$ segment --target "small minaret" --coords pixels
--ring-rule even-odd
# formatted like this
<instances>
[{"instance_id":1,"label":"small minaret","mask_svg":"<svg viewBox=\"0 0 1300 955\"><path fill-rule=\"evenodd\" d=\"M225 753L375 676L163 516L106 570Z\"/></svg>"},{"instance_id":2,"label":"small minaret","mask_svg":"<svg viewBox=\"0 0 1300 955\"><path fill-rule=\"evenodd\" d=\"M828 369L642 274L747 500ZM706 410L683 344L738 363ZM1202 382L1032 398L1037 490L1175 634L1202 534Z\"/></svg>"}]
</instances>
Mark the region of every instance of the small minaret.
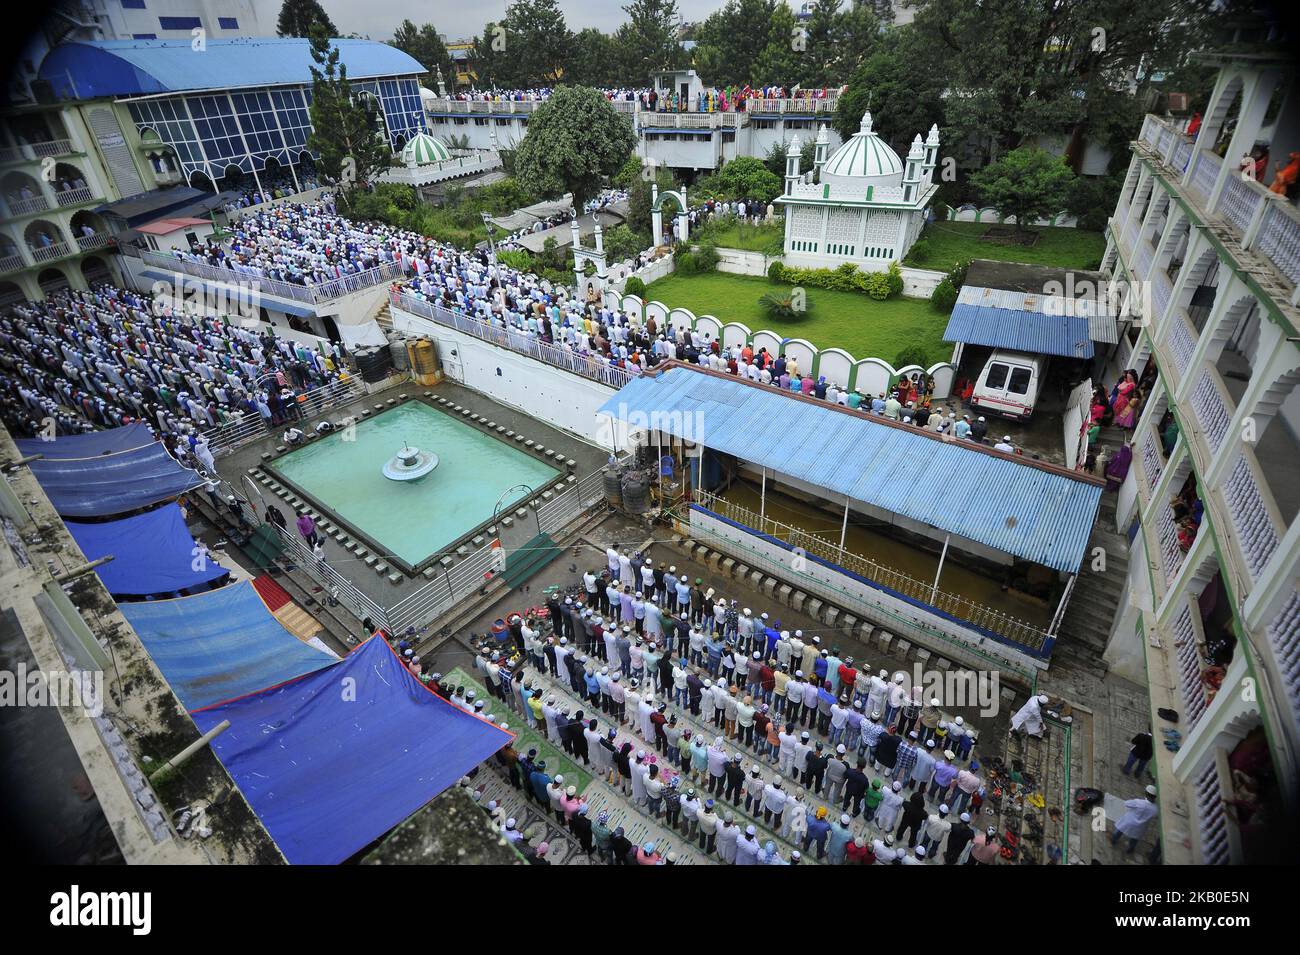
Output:
<instances>
[{"instance_id":1,"label":"small minaret","mask_svg":"<svg viewBox=\"0 0 1300 955\"><path fill-rule=\"evenodd\" d=\"M827 125L822 124L815 141L814 160L814 176L816 181L820 181L822 169L828 157L829 141Z\"/></svg>"},{"instance_id":2,"label":"small minaret","mask_svg":"<svg viewBox=\"0 0 1300 955\"><path fill-rule=\"evenodd\" d=\"M801 178L800 166L801 149L797 134L792 139L787 151L786 160L785 190L787 194L793 193Z\"/></svg>"},{"instance_id":3,"label":"small minaret","mask_svg":"<svg viewBox=\"0 0 1300 955\"><path fill-rule=\"evenodd\" d=\"M438 90L440 98L446 99L447 95L445 83L443 75L439 65L436 69L436 77Z\"/></svg>"},{"instance_id":4,"label":"small minaret","mask_svg":"<svg viewBox=\"0 0 1300 955\"><path fill-rule=\"evenodd\" d=\"M922 167L925 156L925 152L921 137L918 132L913 141L910 150L906 158L905 172L902 181L904 193L903 198L904 203L913 203L917 197L922 179Z\"/></svg>"},{"instance_id":5,"label":"small minaret","mask_svg":"<svg viewBox=\"0 0 1300 955\"><path fill-rule=\"evenodd\" d=\"M937 166L937 152L940 144L938 124L932 124L925 142L925 157L923 165L924 180L927 184L933 182L935 170Z\"/></svg>"}]
</instances>

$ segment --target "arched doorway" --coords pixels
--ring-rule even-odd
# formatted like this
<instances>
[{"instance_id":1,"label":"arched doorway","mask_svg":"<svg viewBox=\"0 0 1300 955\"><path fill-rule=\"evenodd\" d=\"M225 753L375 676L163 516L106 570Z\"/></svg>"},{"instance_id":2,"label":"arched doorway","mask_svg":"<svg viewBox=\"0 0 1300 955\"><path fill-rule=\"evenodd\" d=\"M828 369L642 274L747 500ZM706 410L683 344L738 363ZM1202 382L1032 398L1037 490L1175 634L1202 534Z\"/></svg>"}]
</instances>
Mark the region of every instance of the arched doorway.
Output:
<instances>
[{"instance_id":1,"label":"arched doorway","mask_svg":"<svg viewBox=\"0 0 1300 955\"><path fill-rule=\"evenodd\" d=\"M49 296L60 290L70 288L71 283L67 276L60 268L47 268L40 272L36 281L45 295Z\"/></svg>"},{"instance_id":2,"label":"arched doorway","mask_svg":"<svg viewBox=\"0 0 1300 955\"><path fill-rule=\"evenodd\" d=\"M114 284L114 275L104 260L98 256L91 255L84 258L80 264L81 273L88 286L92 288L100 284Z\"/></svg>"},{"instance_id":3,"label":"arched doorway","mask_svg":"<svg viewBox=\"0 0 1300 955\"><path fill-rule=\"evenodd\" d=\"M24 236L34 260L38 263L51 261L70 254L71 250L62 231L55 223L41 218L30 223L24 231Z\"/></svg>"},{"instance_id":4,"label":"arched doorway","mask_svg":"<svg viewBox=\"0 0 1300 955\"><path fill-rule=\"evenodd\" d=\"M0 192L3 196L5 206L11 217L17 217L49 209L49 203L42 192L40 184L29 175L13 170L0 179Z\"/></svg>"},{"instance_id":5,"label":"arched doorway","mask_svg":"<svg viewBox=\"0 0 1300 955\"><path fill-rule=\"evenodd\" d=\"M54 166L54 178L51 184L57 203L61 206L67 206L92 200L94 195L87 178L80 168L70 163L60 162Z\"/></svg>"},{"instance_id":6,"label":"arched doorway","mask_svg":"<svg viewBox=\"0 0 1300 955\"><path fill-rule=\"evenodd\" d=\"M96 214L87 210L80 210L72 216L70 223L72 233L81 251L89 251L107 246L110 242L110 235L104 220Z\"/></svg>"},{"instance_id":7,"label":"arched doorway","mask_svg":"<svg viewBox=\"0 0 1300 955\"><path fill-rule=\"evenodd\" d=\"M26 302L28 297L23 291L20 286L13 282L9 281L0 281L0 308L6 308L10 306Z\"/></svg>"}]
</instances>

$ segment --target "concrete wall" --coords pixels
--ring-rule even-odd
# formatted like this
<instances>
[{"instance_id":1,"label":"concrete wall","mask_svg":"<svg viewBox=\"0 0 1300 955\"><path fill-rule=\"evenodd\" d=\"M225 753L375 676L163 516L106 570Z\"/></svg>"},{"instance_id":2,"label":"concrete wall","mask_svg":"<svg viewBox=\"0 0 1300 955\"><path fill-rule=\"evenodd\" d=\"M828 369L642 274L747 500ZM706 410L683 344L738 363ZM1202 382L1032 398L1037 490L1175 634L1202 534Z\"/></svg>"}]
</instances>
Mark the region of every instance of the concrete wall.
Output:
<instances>
[{"instance_id":1,"label":"concrete wall","mask_svg":"<svg viewBox=\"0 0 1300 955\"><path fill-rule=\"evenodd\" d=\"M446 374L457 382L550 425L607 450L624 449L628 443L626 426L596 412L617 391L613 388L562 370L448 327L427 320L394 307L391 312L395 328L431 338L436 344L440 361Z\"/></svg>"}]
</instances>

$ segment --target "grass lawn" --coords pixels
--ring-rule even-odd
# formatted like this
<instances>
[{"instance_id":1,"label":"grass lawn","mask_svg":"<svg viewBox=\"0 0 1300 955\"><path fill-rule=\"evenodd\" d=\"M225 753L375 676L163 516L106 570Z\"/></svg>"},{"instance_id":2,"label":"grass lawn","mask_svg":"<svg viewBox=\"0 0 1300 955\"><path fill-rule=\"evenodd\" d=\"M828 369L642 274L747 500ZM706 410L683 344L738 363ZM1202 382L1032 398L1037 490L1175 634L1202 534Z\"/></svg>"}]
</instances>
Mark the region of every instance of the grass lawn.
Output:
<instances>
[{"instance_id":1,"label":"grass lawn","mask_svg":"<svg viewBox=\"0 0 1300 955\"><path fill-rule=\"evenodd\" d=\"M917 261L910 255L903 261L906 265L941 271L950 271L960 262L978 258L1076 269L1097 268L1106 246L1103 233L1072 228L1052 227L1035 227L1032 231L1038 234L1038 240L1030 247L980 239L993 223L980 223L941 221L928 224L923 236L929 243L929 251L924 261Z\"/></svg>"},{"instance_id":2,"label":"grass lawn","mask_svg":"<svg viewBox=\"0 0 1300 955\"><path fill-rule=\"evenodd\" d=\"M953 345L941 339L949 316L932 308L927 300L900 298L878 302L863 294L808 288L809 312L803 320L770 321L757 303L760 296L778 287L764 279L727 273L711 273L699 275L670 275L649 284L647 294L649 300L658 300L670 308L684 307L699 315L710 314L724 322L742 322L754 331L768 329L787 337L805 338L819 348L840 347L858 359L876 357L892 363L902 349L915 345L924 348L928 357L927 366L951 359Z\"/></svg>"},{"instance_id":3,"label":"grass lawn","mask_svg":"<svg viewBox=\"0 0 1300 955\"><path fill-rule=\"evenodd\" d=\"M696 229L691 236L692 242L709 241L722 248L731 248L762 253L774 246L780 247L784 236L784 225L782 220L770 225L766 224L759 225L741 224L732 217L721 224L710 224L701 229Z\"/></svg>"}]
</instances>

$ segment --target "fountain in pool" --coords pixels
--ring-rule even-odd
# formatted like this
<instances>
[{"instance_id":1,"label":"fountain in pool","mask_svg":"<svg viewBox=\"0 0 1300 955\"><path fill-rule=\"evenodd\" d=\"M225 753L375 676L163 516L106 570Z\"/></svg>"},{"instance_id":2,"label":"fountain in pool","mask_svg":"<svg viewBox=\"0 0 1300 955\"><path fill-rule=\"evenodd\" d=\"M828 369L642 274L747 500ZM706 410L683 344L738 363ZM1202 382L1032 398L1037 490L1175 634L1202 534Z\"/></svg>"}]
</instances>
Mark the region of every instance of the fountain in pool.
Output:
<instances>
[{"instance_id":1,"label":"fountain in pool","mask_svg":"<svg viewBox=\"0 0 1300 955\"><path fill-rule=\"evenodd\" d=\"M382 471L385 477L395 481L413 481L430 473L439 465L439 458L435 453L420 450L404 443L395 456L383 465Z\"/></svg>"}]
</instances>

